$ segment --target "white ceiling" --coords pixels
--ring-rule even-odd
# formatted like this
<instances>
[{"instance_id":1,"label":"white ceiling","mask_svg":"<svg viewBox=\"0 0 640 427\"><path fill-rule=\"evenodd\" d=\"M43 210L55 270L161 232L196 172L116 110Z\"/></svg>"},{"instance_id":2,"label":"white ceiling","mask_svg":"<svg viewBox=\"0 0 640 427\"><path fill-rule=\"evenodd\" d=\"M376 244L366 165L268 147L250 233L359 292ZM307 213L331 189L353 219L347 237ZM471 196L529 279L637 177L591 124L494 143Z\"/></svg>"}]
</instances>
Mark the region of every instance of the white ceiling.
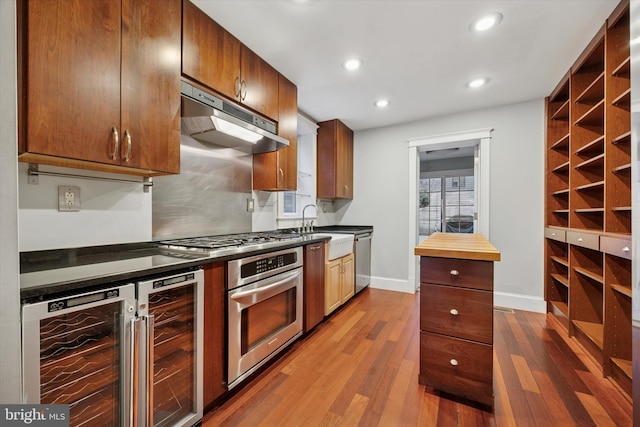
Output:
<instances>
[{"instance_id":1,"label":"white ceiling","mask_svg":"<svg viewBox=\"0 0 640 427\"><path fill-rule=\"evenodd\" d=\"M298 86L299 109L316 121L338 118L354 130L363 130L458 112L543 98L551 92L617 5L617 0L315 0L302 4L289 0L191 0L200 8ZM504 17L500 25L486 33L475 34L468 31L470 22L485 12L502 12ZM341 68L340 63L350 55L364 59L363 69L349 73ZM490 77L489 85L471 91L464 85L475 77ZM376 109L373 104L378 97L387 97L392 103L385 109Z\"/></svg>"}]
</instances>

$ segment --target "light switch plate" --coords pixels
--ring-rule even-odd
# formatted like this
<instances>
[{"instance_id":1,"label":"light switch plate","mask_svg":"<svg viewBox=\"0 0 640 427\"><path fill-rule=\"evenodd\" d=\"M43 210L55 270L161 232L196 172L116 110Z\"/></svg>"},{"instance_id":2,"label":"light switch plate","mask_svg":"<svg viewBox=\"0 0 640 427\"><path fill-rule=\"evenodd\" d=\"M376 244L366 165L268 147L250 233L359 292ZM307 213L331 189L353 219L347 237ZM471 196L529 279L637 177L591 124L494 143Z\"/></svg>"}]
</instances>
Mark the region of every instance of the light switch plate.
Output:
<instances>
[{"instance_id":1,"label":"light switch plate","mask_svg":"<svg viewBox=\"0 0 640 427\"><path fill-rule=\"evenodd\" d=\"M76 186L59 186L58 189L59 204L58 209L61 212L74 212L80 210L80 188Z\"/></svg>"}]
</instances>

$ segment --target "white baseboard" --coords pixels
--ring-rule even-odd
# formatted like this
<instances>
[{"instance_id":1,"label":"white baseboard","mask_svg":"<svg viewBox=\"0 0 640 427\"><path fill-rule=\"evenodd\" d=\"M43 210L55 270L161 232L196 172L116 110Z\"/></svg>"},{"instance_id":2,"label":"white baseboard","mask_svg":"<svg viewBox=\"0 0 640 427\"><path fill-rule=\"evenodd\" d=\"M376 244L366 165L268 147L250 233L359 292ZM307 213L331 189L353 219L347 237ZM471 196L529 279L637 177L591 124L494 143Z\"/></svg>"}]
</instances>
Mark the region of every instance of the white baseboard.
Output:
<instances>
[{"instance_id":1,"label":"white baseboard","mask_svg":"<svg viewBox=\"0 0 640 427\"><path fill-rule=\"evenodd\" d=\"M542 313L546 313L546 303L542 297L538 297L527 295L516 294L494 291L494 306L504 307L514 309Z\"/></svg>"},{"instance_id":2,"label":"white baseboard","mask_svg":"<svg viewBox=\"0 0 640 427\"><path fill-rule=\"evenodd\" d=\"M371 277L370 286L371 288L378 289L394 291L408 293L415 293L415 289L408 280L393 279L381 277L373 276Z\"/></svg>"}]
</instances>

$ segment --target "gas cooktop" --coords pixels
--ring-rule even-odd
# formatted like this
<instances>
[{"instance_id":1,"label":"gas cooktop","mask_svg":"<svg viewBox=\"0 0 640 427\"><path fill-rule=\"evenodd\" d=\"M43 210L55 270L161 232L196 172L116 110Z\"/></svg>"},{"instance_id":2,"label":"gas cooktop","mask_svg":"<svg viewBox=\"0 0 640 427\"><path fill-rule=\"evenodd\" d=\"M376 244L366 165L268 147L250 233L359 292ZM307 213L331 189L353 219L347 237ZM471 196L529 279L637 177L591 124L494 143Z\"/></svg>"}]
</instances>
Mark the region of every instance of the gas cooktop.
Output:
<instances>
[{"instance_id":1,"label":"gas cooktop","mask_svg":"<svg viewBox=\"0 0 640 427\"><path fill-rule=\"evenodd\" d=\"M256 233L248 233L225 235L198 237L161 241L160 244L160 249L170 252L181 253L217 255L229 253L230 254L265 248L278 246L284 242L289 241L301 241L302 239L300 235L294 233L274 232L258 232Z\"/></svg>"}]
</instances>

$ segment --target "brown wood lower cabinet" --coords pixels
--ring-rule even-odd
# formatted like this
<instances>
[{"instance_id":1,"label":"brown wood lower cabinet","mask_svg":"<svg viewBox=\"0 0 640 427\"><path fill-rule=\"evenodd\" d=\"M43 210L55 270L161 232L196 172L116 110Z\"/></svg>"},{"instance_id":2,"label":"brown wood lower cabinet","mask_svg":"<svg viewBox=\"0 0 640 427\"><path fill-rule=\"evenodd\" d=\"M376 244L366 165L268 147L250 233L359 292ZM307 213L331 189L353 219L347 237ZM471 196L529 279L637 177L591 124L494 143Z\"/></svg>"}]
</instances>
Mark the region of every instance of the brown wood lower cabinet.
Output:
<instances>
[{"instance_id":1,"label":"brown wood lower cabinet","mask_svg":"<svg viewBox=\"0 0 640 427\"><path fill-rule=\"evenodd\" d=\"M415 254L421 256L420 273L420 364L419 383L450 394L472 400L488 406L493 406L493 261L500 260L500 253L482 236L477 234L469 235L436 233L416 247Z\"/></svg>"},{"instance_id":2,"label":"brown wood lower cabinet","mask_svg":"<svg viewBox=\"0 0 640 427\"><path fill-rule=\"evenodd\" d=\"M325 279L325 241L304 246L304 283L303 281L304 292L303 296L304 304L303 331L306 333L318 324L324 319Z\"/></svg>"},{"instance_id":3,"label":"brown wood lower cabinet","mask_svg":"<svg viewBox=\"0 0 640 427\"><path fill-rule=\"evenodd\" d=\"M203 359L204 363L203 370L203 406L206 410L211 408L216 399L226 392L225 379L225 331L226 327L225 308L225 263L219 262L204 266L205 285L204 296L204 344Z\"/></svg>"},{"instance_id":4,"label":"brown wood lower cabinet","mask_svg":"<svg viewBox=\"0 0 640 427\"><path fill-rule=\"evenodd\" d=\"M493 405L493 345L421 331L420 336L420 383L459 396L488 405Z\"/></svg>"}]
</instances>

